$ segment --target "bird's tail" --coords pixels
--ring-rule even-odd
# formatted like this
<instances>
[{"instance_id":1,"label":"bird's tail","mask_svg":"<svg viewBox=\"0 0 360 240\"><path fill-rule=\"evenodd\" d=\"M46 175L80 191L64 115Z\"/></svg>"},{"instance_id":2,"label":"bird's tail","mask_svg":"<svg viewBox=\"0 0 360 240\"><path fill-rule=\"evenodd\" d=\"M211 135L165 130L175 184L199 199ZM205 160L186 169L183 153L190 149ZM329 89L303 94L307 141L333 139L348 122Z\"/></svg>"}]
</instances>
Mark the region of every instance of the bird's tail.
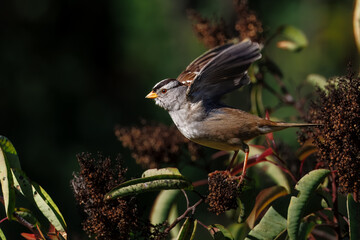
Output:
<instances>
[{"instance_id":1,"label":"bird's tail","mask_svg":"<svg viewBox=\"0 0 360 240\"><path fill-rule=\"evenodd\" d=\"M316 127L321 126L321 124L303 123L290 123L276 122L272 122L270 121L265 124L259 127L261 132L263 133L263 134L281 130L292 127Z\"/></svg>"}]
</instances>

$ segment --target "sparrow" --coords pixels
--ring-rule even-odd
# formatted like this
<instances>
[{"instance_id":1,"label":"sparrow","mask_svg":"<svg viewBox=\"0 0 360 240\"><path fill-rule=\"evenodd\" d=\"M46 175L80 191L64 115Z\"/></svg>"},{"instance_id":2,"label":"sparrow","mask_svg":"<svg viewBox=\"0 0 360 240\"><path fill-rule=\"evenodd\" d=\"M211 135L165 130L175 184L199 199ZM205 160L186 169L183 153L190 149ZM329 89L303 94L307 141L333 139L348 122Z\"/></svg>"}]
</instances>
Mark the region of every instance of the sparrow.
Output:
<instances>
[{"instance_id":1,"label":"sparrow","mask_svg":"<svg viewBox=\"0 0 360 240\"><path fill-rule=\"evenodd\" d=\"M291 127L301 127L312 126L315 124L274 122L226 105L220 101L223 95L249 84L250 80L247 71L250 65L255 61L261 58L261 49L258 43L252 42L248 39L236 44L225 44L209 50L195 60L175 79L171 78L165 79L157 83L145 98L154 99L156 104L168 111L173 121L181 133L190 140L201 145L215 149L235 152L230 163L231 166L240 149L245 152L245 156L240 183L246 174L246 166L249 154L249 150L248 141L258 136Z\"/></svg>"}]
</instances>

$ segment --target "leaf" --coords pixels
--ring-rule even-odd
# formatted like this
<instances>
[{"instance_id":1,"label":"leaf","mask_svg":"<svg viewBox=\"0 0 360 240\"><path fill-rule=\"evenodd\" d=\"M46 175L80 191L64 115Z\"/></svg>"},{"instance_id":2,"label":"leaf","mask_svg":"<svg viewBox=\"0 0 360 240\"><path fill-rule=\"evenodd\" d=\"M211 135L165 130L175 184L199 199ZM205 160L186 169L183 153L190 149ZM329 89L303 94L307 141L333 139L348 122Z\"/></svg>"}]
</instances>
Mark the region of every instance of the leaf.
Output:
<instances>
[{"instance_id":1,"label":"leaf","mask_svg":"<svg viewBox=\"0 0 360 240\"><path fill-rule=\"evenodd\" d=\"M177 169L173 168L167 168L165 169L154 169L148 170L144 173L142 178L134 179L123 183L114 188L110 192L105 195L105 200L112 199L118 197L123 197L151 191L156 191L170 189L183 189L192 190L193 188L191 183L185 177L181 175Z\"/></svg>"},{"instance_id":2,"label":"leaf","mask_svg":"<svg viewBox=\"0 0 360 240\"><path fill-rule=\"evenodd\" d=\"M4 152L2 145L0 148L0 179L5 208L6 214L9 220L15 219L13 218L13 214L15 207L15 192L13 186L14 183L9 162L7 158L5 150Z\"/></svg>"},{"instance_id":3,"label":"leaf","mask_svg":"<svg viewBox=\"0 0 360 240\"><path fill-rule=\"evenodd\" d=\"M360 53L360 0L356 0L355 3L353 15L353 29L355 40L356 45L359 53Z\"/></svg>"},{"instance_id":4,"label":"leaf","mask_svg":"<svg viewBox=\"0 0 360 240\"><path fill-rule=\"evenodd\" d=\"M19 159L15 148L11 142L10 140L9 140L5 137L0 135L0 146L6 156L7 159L11 168L16 168L21 169L21 167Z\"/></svg>"},{"instance_id":5,"label":"leaf","mask_svg":"<svg viewBox=\"0 0 360 240\"><path fill-rule=\"evenodd\" d=\"M6 240L6 238L2 230L0 228L0 239L2 240Z\"/></svg>"},{"instance_id":6,"label":"leaf","mask_svg":"<svg viewBox=\"0 0 360 240\"><path fill-rule=\"evenodd\" d=\"M170 223L174 222L177 218L179 216L177 206L178 205L174 203L173 205L172 203L167 221ZM180 230L180 226L181 225L177 224L170 230L170 234L172 238L176 238Z\"/></svg>"},{"instance_id":7,"label":"leaf","mask_svg":"<svg viewBox=\"0 0 360 240\"><path fill-rule=\"evenodd\" d=\"M66 239L67 236L66 231L66 224L64 219L58 208L46 191L39 185L35 182L31 182L29 178L25 174L25 173L20 170L16 169L12 169L12 175L15 180L15 188L22 194L30 201L37 206L37 207L42 213L64 238Z\"/></svg>"},{"instance_id":8,"label":"leaf","mask_svg":"<svg viewBox=\"0 0 360 240\"><path fill-rule=\"evenodd\" d=\"M184 178L181 174L177 168L172 168L168 167L170 168L155 169L151 169L147 170L143 173L141 177L143 178L155 176L164 175L175 175Z\"/></svg>"},{"instance_id":9,"label":"leaf","mask_svg":"<svg viewBox=\"0 0 360 240\"><path fill-rule=\"evenodd\" d=\"M246 236L251 229L250 229L248 225L245 222L240 224L238 223L234 223L229 226L228 225L228 229L231 233L233 237L234 235L234 239L245 239Z\"/></svg>"},{"instance_id":10,"label":"leaf","mask_svg":"<svg viewBox=\"0 0 360 240\"><path fill-rule=\"evenodd\" d=\"M277 46L282 49L296 52L301 50L306 47L307 47L308 43L308 41L304 33L299 29L293 26L287 25L286 25L279 28L278 31L281 34L288 40L280 41L278 42Z\"/></svg>"},{"instance_id":11,"label":"leaf","mask_svg":"<svg viewBox=\"0 0 360 240\"><path fill-rule=\"evenodd\" d=\"M36 217L33 214L30 210L23 208L16 208L14 214L23 219L27 222L31 224L34 228L37 224L39 226L40 224ZM18 221L20 220L16 218L17 221L21 223L21 221Z\"/></svg>"},{"instance_id":12,"label":"leaf","mask_svg":"<svg viewBox=\"0 0 360 240\"><path fill-rule=\"evenodd\" d=\"M219 224L214 224L209 226L208 225L208 229L214 240L234 240L234 238L230 232L229 230L228 230L223 226Z\"/></svg>"},{"instance_id":13,"label":"leaf","mask_svg":"<svg viewBox=\"0 0 360 240\"><path fill-rule=\"evenodd\" d=\"M256 201L257 191L253 191L255 190L252 188L247 188L243 190L242 189L238 202L239 215L238 220L239 223L246 221L246 220L250 214L254 206Z\"/></svg>"},{"instance_id":14,"label":"leaf","mask_svg":"<svg viewBox=\"0 0 360 240\"><path fill-rule=\"evenodd\" d=\"M150 216L150 222L155 225L163 222L167 220L169 215L169 214L172 204L176 199L180 192L179 190L168 190L166 191L161 191L158 195L153 205Z\"/></svg>"},{"instance_id":15,"label":"leaf","mask_svg":"<svg viewBox=\"0 0 360 240\"><path fill-rule=\"evenodd\" d=\"M298 239L299 232L301 221L303 217L306 210L306 207L309 201L314 194L316 189L322 181L326 178L330 171L325 169L317 169L319 170L314 170L310 172L300 179L298 183L296 184L295 189L299 191L297 197L293 196L291 198L288 210L288 221L287 219L288 232L290 239Z\"/></svg>"},{"instance_id":16,"label":"leaf","mask_svg":"<svg viewBox=\"0 0 360 240\"><path fill-rule=\"evenodd\" d=\"M360 239L360 203L355 202L352 195L350 194L348 194L347 199L347 208L349 223L350 226L349 227L350 239Z\"/></svg>"},{"instance_id":17,"label":"leaf","mask_svg":"<svg viewBox=\"0 0 360 240\"><path fill-rule=\"evenodd\" d=\"M281 197L274 201L273 205L272 205L261 219L259 223L250 231L246 239L246 240L261 239L274 239L285 231L287 226L287 220L286 222L287 214L287 207L290 201L290 194L285 196Z\"/></svg>"},{"instance_id":18,"label":"leaf","mask_svg":"<svg viewBox=\"0 0 360 240\"><path fill-rule=\"evenodd\" d=\"M308 239L308 236L312 230L313 230L316 225L316 223L314 222L303 222L305 223L301 223L299 233L298 239Z\"/></svg>"},{"instance_id":19,"label":"leaf","mask_svg":"<svg viewBox=\"0 0 360 240\"><path fill-rule=\"evenodd\" d=\"M36 236L34 235L36 234L28 233L21 233L21 236L28 240L37 240Z\"/></svg>"},{"instance_id":20,"label":"leaf","mask_svg":"<svg viewBox=\"0 0 360 240\"><path fill-rule=\"evenodd\" d=\"M275 200L280 197L284 196L288 194L287 190L281 186L274 186L263 190L259 193L256 199L255 205L246 222L252 230L258 217L263 210L267 207Z\"/></svg>"},{"instance_id":21,"label":"leaf","mask_svg":"<svg viewBox=\"0 0 360 240\"><path fill-rule=\"evenodd\" d=\"M306 81L314 85L315 86L319 87L321 90L326 91L325 85L326 87L327 83L327 79L323 76L319 74L309 74L306 79Z\"/></svg>"},{"instance_id":22,"label":"leaf","mask_svg":"<svg viewBox=\"0 0 360 240\"><path fill-rule=\"evenodd\" d=\"M185 221L181 228L177 237L176 240L193 240L195 235L197 225L197 221L190 217L191 218L187 217Z\"/></svg>"},{"instance_id":23,"label":"leaf","mask_svg":"<svg viewBox=\"0 0 360 240\"><path fill-rule=\"evenodd\" d=\"M59 232L66 240L66 227L67 227L64 219L58 208L51 198L47 193L41 186L34 182L32 182L32 186L34 198L36 204L39 209L49 221Z\"/></svg>"}]
</instances>

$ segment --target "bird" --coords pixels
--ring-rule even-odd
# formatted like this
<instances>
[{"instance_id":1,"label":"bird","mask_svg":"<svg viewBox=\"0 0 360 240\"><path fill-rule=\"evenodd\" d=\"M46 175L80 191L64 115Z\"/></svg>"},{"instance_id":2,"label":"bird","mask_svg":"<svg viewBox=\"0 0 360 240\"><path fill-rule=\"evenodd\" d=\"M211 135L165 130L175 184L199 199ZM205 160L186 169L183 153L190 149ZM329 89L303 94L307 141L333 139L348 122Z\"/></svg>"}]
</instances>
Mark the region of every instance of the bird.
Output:
<instances>
[{"instance_id":1,"label":"bird","mask_svg":"<svg viewBox=\"0 0 360 240\"><path fill-rule=\"evenodd\" d=\"M247 71L251 64L261 58L261 46L257 43L247 39L237 43L230 43L219 46L209 50L197 58L187 66L185 70L176 78L167 78L155 84L150 93L146 95L146 98L155 100L155 104L163 108L167 111L180 132L188 139L194 142L204 146L219 150L230 151L234 151L230 166L238 154L239 150L245 151L245 155L242 173L240 177L240 183L246 175L246 167L249 155L249 150L248 141L258 136L269 133L292 127L304 127L316 125L307 123L294 123L276 122L266 119L260 117L234 107L228 106L221 102L221 97L226 94L239 88L249 84L251 82L249 77Z\"/></svg>"}]
</instances>

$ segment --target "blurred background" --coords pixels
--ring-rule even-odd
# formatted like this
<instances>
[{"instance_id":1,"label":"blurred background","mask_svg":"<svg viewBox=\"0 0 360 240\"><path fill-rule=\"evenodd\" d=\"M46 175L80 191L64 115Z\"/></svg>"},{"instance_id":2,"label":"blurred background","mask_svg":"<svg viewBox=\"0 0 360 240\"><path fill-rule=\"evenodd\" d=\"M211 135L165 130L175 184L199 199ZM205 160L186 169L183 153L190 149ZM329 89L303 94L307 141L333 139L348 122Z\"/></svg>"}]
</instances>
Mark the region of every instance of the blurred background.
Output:
<instances>
[{"instance_id":1,"label":"blurred background","mask_svg":"<svg viewBox=\"0 0 360 240\"><path fill-rule=\"evenodd\" d=\"M114 135L114 125L130 126L139 124L142 119L171 125L171 120L166 112L144 97L159 80L169 77L175 77L196 57L206 50L193 33L191 21L187 18L187 9L193 9L208 17L222 18L230 22L234 15L232 0L177 0L87 1L14 0L0 2L0 78L1 100L0 134L9 138L17 149L23 169L30 178L44 187L59 207L68 224L70 239L85 235L81 230L81 222L70 185L73 172L78 171L77 152L101 152L114 158L120 152L129 168L129 175L138 176L142 171ZM345 74L349 61L356 67L358 54L353 40L352 23L353 1L313 0L292 1L280 0L275 3L264 0L251 0L249 5L262 21L265 36L275 32L278 27L284 24L290 24L304 31L309 41L309 47L296 54L278 49L274 46L267 49L268 53L283 71L285 83L292 92L296 92L295 86L306 79L309 73L321 74L327 78ZM0 225L9 239L19 239L19 232L28 230L17 224L5 222ZM0 219L5 216L2 210ZM289 115L285 109L283 115ZM292 144L297 144L294 137ZM232 100L237 101L236 95Z\"/></svg>"}]
</instances>

